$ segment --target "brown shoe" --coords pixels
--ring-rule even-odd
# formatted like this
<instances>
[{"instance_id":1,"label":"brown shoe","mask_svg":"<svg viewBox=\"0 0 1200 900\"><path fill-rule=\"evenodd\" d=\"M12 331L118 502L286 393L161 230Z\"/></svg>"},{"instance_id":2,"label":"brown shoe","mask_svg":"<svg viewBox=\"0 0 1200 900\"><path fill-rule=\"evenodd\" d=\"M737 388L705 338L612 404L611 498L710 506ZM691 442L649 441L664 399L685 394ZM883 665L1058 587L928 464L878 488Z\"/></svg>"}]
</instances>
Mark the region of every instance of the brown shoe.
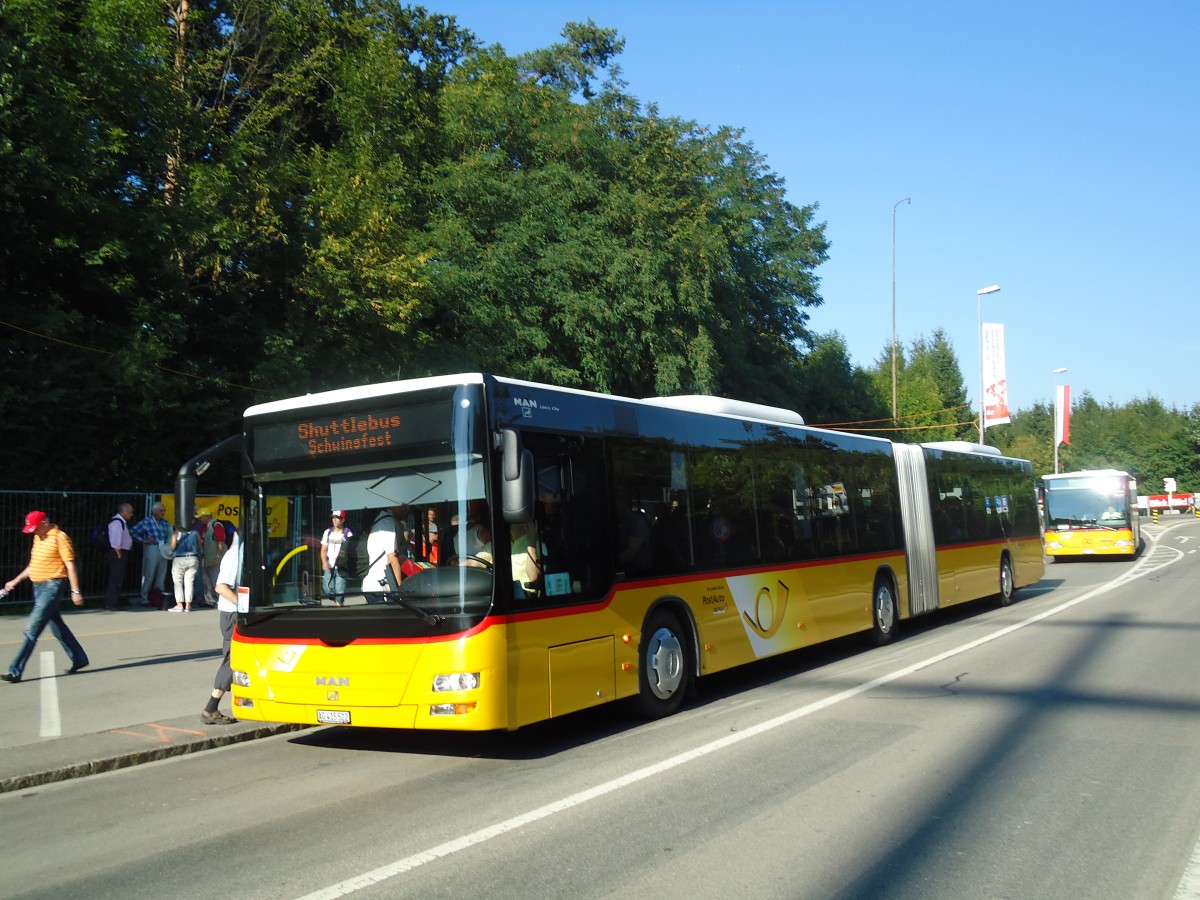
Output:
<instances>
[{"instance_id":1,"label":"brown shoe","mask_svg":"<svg viewBox=\"0 0 1200 900\"><path fill-rule=\"evenodd\" d=\"M201 713L201 722L208 725L220 724L225 725L232 724L236 724L237 720L224 714L218 710L210 713L206 710Z\"/></svg>"}]
</instances>

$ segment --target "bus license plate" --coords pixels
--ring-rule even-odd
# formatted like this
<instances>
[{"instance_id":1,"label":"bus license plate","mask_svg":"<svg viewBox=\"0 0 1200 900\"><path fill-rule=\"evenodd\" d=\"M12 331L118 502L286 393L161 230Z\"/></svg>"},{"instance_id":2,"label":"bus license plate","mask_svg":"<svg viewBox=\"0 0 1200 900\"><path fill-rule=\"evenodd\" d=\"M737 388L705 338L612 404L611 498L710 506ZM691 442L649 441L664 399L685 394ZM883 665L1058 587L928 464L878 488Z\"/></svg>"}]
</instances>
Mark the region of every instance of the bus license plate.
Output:
<instances>
[{"instance_id":1,"label":"bus license plate","mask_svg":"<svg viewBox=\"0 0 1200 900\"><path fill-rule=\"evenodd\" d=\"M349 725L351 722L351 715L349 711L341 710L317 710L317 721L322 724L341 725Z\"/></svg>"}]
</instances>

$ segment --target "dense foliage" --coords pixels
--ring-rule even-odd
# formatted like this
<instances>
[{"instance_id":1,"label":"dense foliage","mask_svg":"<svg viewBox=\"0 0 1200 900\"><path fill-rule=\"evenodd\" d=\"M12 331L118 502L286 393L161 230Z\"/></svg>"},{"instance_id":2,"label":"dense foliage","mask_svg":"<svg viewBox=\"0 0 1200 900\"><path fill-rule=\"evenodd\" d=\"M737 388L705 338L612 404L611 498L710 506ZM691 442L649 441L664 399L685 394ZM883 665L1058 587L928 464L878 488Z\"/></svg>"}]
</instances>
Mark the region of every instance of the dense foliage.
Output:
<instances>
[{"instance_id":1,"label":"dense foliage","mask_svg":"<svg viewBox=\"0 0 1200 900\"><path fill-rule=\"evenodd\" d=\"M286 395L400 377L478 370L630 395L706 392L798 408L812 422L873 430L889 416L890 385L852 365L841 337L811 334L806 311L821 303L817 270L830 248L814 206L789 203L782 181L738 131L664 117L629 94L614 64L623 46L616 32L588 23L566 25L562 43L516 58L484 45L450 18L392 0L164 0L4 0L0 14L0 342L6 369L0 388L0 487L164 489L183 460L236 431L245 406ZM942 437L935 424L969 437L971 416L954 353L940 334L906 351L900 422L905 440ZM1143 416L1169 425L1160 454L1137 449L1138 459L1174 466L1194 449L1195 419L1147 404Z\"/></svg>"}]
</instances>

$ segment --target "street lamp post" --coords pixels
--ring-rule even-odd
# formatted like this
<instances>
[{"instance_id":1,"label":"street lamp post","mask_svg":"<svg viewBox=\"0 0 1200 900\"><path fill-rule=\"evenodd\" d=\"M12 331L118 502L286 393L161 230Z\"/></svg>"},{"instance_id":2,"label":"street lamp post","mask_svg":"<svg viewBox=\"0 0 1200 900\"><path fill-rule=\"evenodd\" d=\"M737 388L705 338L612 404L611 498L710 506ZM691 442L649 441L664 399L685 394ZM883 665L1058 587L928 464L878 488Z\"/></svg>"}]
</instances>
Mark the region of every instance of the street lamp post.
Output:
<instances>
[{"instance_id":1,"label":"street lamp post","mask_svg":"<svg viewBox=\"0 0 1200 900\"><path fill-rule=\"evenodd\" d=\"M1001 288L997 283L977 290L979 341L980 391L979 444L985 444L985 424L986 406L984 378L984 352L982 309L982 295L999 292Z\"/></svg>"},{"instance_id":2,"label":"street lamp post","mask_svg":"<svg viewBox=\"0 0 1200 900\"><path fill-rule=\"evenodd\" d=\"M911 198L906 197L896 202L893 207L892 228L892 333L891 352L892 374L892 410L893 426L895 426L898 414L897 365L896 298L896 214L898 206L902 203L911 203Z\"/></svg>"},{"instance_id":3,"label":"street lamp post","mask_svg":"<svg viewBox=\"0 0 1200 900\"><path fill-rule=\"evenodd\" d=\"M1058 409L1057 376L1054 381L1054 410L1052 422L1052 432L1054 445L1053 450L1054 467L1053 470L1054 474L1058 474L1059 470L1059 439L1057 425L1060 413ZM1054 376L1065 373L1069 370L1065 367L1060 367L1052 370Z\"/></svg>"}]
</instances>

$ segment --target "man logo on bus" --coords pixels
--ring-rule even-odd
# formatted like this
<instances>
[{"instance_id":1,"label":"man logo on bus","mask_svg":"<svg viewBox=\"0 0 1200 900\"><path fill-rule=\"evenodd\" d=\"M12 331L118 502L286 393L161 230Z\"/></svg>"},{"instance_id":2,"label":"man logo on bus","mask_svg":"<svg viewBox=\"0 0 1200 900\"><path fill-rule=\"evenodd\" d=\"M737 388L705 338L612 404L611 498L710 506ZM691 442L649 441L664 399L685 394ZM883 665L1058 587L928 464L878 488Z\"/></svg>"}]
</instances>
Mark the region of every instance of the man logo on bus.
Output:
<instances>
[{"instance_id":1,"label":"man logo on bus","mask_svg":"<svg viewBox=\"0 0 1200 900\"><path fill-rule=\"evenodd\" d=\"M765 639L769 639L778 631L784 620L789 593L787 586L779 580L778 604L772 596L770 589L764 586L759 591L755 601L753 618L749 612L743 612L744 617L756 634Z\"/></svg>"}]
</instances>

